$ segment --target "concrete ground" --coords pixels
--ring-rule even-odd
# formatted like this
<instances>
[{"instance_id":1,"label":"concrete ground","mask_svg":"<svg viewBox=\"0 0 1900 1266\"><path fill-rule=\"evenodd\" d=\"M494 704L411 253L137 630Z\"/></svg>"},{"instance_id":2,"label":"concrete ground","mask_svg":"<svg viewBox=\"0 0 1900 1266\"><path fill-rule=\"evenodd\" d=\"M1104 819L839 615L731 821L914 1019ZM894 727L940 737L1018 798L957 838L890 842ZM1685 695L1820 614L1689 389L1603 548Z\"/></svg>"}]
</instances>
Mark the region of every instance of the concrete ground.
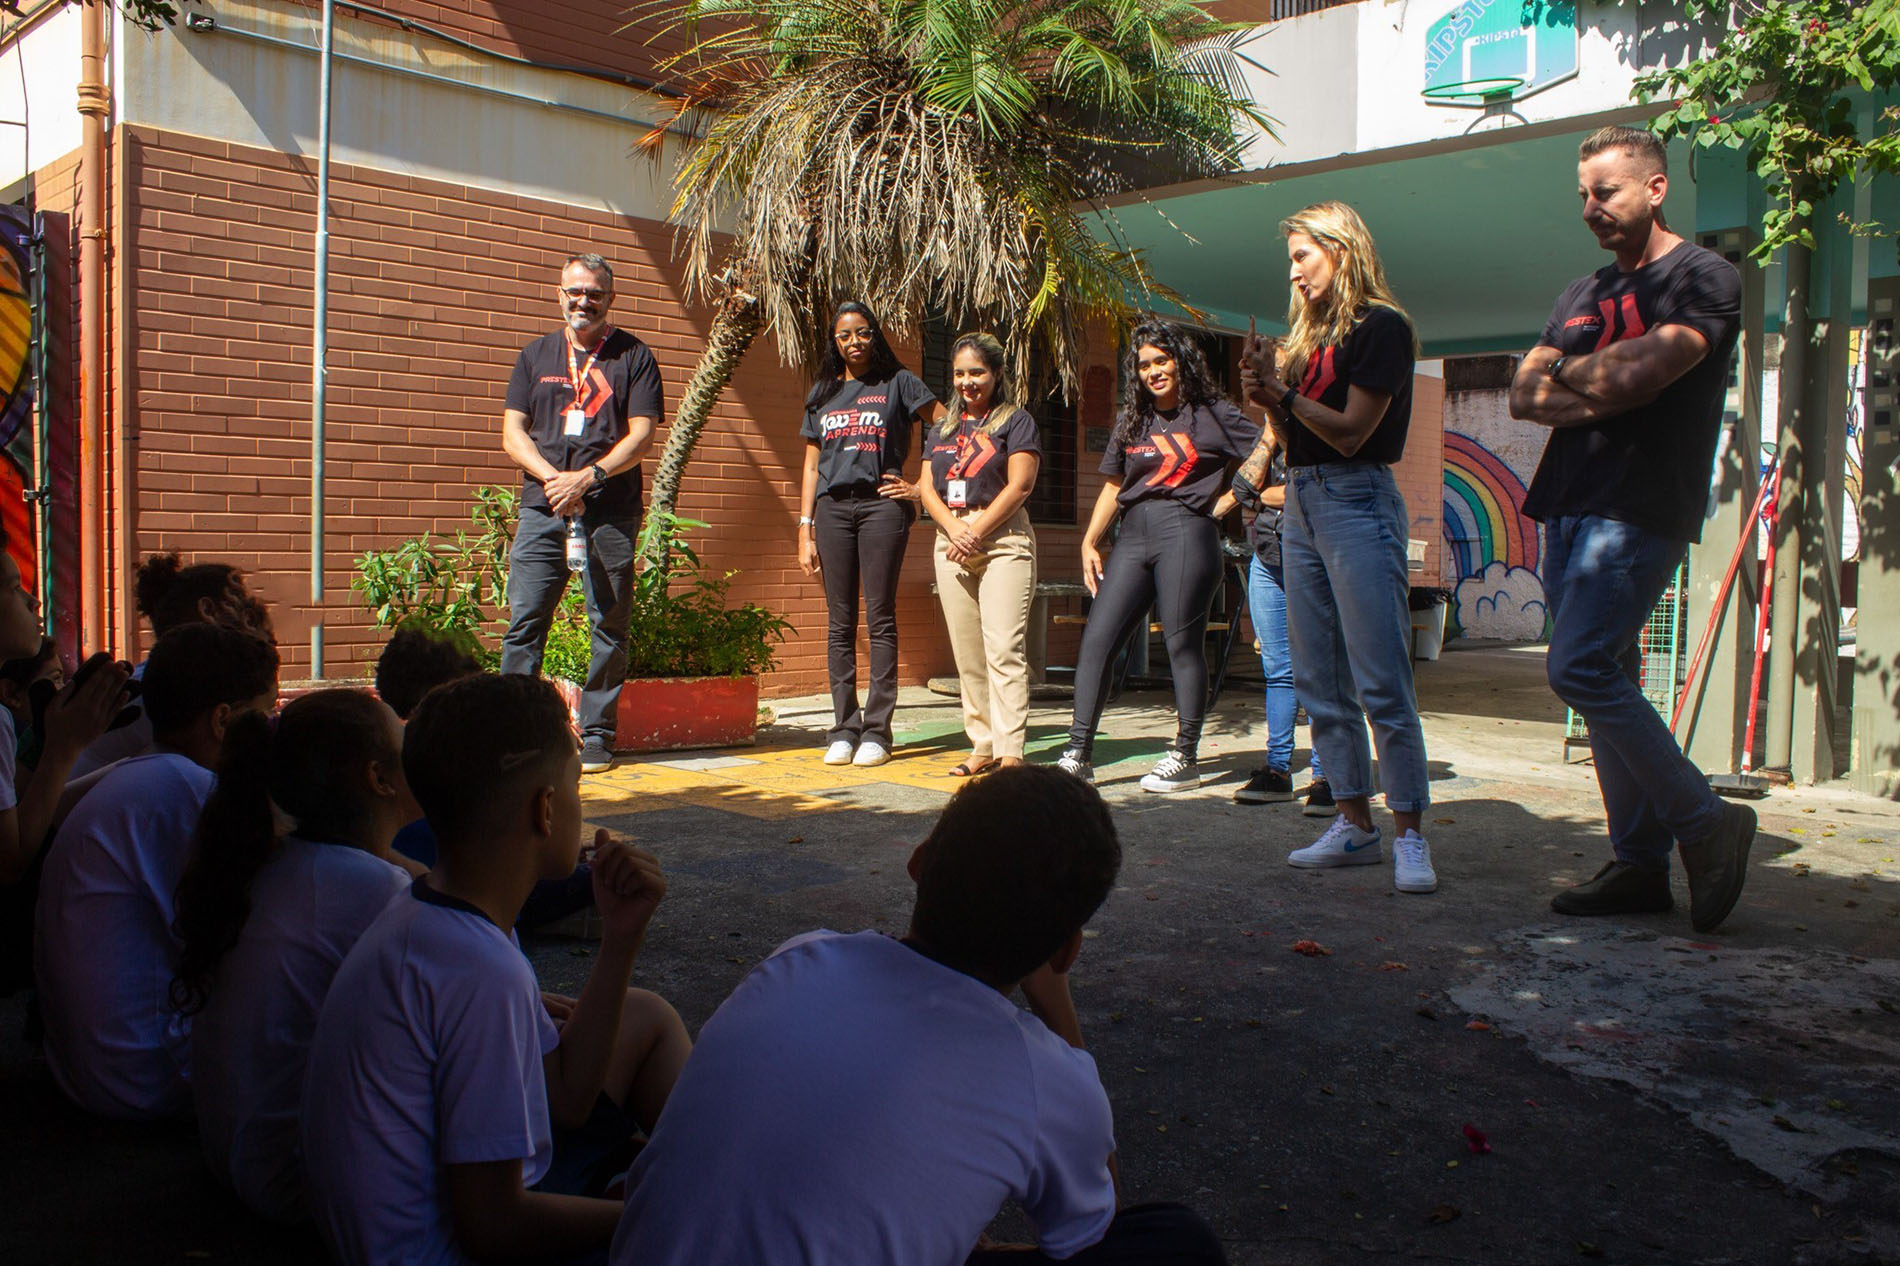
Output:
<instances>
[{"instance_id":1,"label":"concrete ground","mask_svg":"<svg viewBox=\"0 0 1900 1266\"><path fill-rule=\"evenodd\" d=\"M1798 1263L1900 1261L1900 807L1833 788L1781 790L1765 801L1749 886L1735 915L1711 937L1692 934L1679 879L1677 913L1608 922L1560 919L1545 906L1554 888L1591 875L1607 854L1591 770L1561 759L1562 709L1544 688L1538 648L1455 649L1418 671L1436 801L1426 818L1442 888L1431 897L1394 894L1388 865L1318 873L1288 869L1283 856L1323 827L1291 805L1236 806L1230 792L1259 759L1260 705L1248 687L1230 688L1210 721L1202 761L1218 778L1200 791L1157 798L1135 785L1172 733L1172 709L1162 694L1128 695L1110 708L1097 754L1100 786L1116 810L1126 852L1121 884L1094 923L1073 983L1085 1030L1114 1103L1127 1197L1190 1201L1221 1231L1234 1263L1465 1262ZM955 784L944 774L964 751L955 701L917 689L900 704L897 760L877 770L826 769L817 758L829 705L821 699L783 701L754 748L627 763L586 783L590 817L658 852L670 872L670 895L647 942L636 980L670 997L696 1030L747 969L787 936L815 927L903 929L909 896L903 861ZM18 999L0 1005L1 1242L12 1262L321 1261L309 1241L259 1227L210 1190L187 1133L91 1123L60 1103L43 1069L20 1043ZM591 961L587 942L546 938L529 949L547 987L577 989ZM1054 759L1068 715L1056 705L1033 714L1031 759Z\"/></svg>"}]
</instances>

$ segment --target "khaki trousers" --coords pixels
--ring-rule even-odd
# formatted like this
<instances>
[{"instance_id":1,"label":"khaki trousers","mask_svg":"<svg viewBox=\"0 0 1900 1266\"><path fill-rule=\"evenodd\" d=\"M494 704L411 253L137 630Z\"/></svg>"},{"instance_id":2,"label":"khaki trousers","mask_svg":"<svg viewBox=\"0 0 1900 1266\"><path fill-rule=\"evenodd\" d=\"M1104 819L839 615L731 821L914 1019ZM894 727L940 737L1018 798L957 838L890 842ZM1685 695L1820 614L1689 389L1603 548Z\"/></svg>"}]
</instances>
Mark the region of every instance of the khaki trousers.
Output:
<instances>
[{"instance_id":1,"label":"khaki trousers","mask_svg":"<svg viewBox=\"0 0 1900 1266\"><path fill-rule=\"evenodd\" d=\"M965 729L974 753L1002 758L1023 757L1029 706L1029 677L1026 650L1028 622L1036 584L1036 542L1026 509L1021 508L987 541L985 552L961 564L947 559L948 539L939 531L934 554L938 590L960 680ZM978 511L950 511L962 522Z\"/></svg>"}]
</instances>

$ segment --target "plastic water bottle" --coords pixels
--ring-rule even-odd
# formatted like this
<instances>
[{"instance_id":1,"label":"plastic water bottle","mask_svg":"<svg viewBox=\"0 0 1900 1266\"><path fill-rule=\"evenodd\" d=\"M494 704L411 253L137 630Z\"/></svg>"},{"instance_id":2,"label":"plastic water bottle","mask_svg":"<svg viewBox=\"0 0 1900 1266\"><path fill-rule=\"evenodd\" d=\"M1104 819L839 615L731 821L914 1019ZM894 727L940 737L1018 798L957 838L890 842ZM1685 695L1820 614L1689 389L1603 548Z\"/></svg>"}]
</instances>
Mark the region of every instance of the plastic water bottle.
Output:
<instances>
[{"instance_id":1,"label":"plastic water bottle","mask_svg":"<svg viewBox=\"0 0 1900 1266\"><path fill-rule=\"evenodd\" d=\"M588 543L582 520L579 516L566 518L566 559L567 569L572 573L580 573L586 569L588 556Z\"/></svg>"}]
</instances>

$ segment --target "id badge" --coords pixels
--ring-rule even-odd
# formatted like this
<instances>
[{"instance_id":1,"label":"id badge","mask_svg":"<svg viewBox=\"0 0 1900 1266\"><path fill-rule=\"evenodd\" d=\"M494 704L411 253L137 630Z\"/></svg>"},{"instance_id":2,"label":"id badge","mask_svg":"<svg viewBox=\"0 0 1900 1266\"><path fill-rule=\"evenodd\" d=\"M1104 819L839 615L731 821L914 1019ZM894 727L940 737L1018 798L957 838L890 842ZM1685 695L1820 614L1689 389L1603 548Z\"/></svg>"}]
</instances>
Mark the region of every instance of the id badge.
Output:
<instances>
[{"instance_id":1,"label":"id badge","mask_svg":"<svg viewBox=\"0 0 1900 1266\"><path fill-rule=\"evenodd\" d=\"M961 479L951 479L946 482L946 491L945 502L950 507L959 509L965 507L967 494L966 481Z\"/></svg>"},{"instance_id":2,"label":"id badge","mask_svg":"<svg viewBox=\"0 0 1900 1266\"><path fill-rule=\"evenodd\" d=\"M566 410L564 417L564 436L571 438L580 437L584 432L587 416L583 409L577 407Z\"/></svg>"}]
</instances>

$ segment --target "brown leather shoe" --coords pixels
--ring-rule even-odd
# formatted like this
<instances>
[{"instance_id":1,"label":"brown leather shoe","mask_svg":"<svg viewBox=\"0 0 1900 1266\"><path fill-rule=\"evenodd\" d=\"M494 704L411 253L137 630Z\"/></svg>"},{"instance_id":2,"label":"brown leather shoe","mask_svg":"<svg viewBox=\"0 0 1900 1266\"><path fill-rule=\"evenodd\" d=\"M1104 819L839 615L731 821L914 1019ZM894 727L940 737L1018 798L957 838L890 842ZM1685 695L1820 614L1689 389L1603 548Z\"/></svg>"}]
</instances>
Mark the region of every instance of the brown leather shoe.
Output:
<instances>
[{"instance_id":1,"label":"brown leather shoe","mask_svg":"<svg viewBox=\"0 0 1900 1266\"><path fill-rule=\"evenodd\" d=\"M1708 932L1720 925L1733 909L1745 884L1748 855L1756 832L1757 819L1752 807L1724 802L1724 820L1712 834L1700 841L1680 843L1679 848L1691 894L1691 923L1696 932Z\"/></svg>"},{"instance_id":2,"label":"brown leather shoe","mask_svg":"<svg viewBox=\"0 0 1900 1266\"><path fill-rule=\"evenodd\" d=\"M1612 859L1590 880L1559 892L1551 900L1550 909L1563 914L1581 916L1668 912L1674 907L1666 868L1641 866Z\"/></svg>"}]
</instances>

